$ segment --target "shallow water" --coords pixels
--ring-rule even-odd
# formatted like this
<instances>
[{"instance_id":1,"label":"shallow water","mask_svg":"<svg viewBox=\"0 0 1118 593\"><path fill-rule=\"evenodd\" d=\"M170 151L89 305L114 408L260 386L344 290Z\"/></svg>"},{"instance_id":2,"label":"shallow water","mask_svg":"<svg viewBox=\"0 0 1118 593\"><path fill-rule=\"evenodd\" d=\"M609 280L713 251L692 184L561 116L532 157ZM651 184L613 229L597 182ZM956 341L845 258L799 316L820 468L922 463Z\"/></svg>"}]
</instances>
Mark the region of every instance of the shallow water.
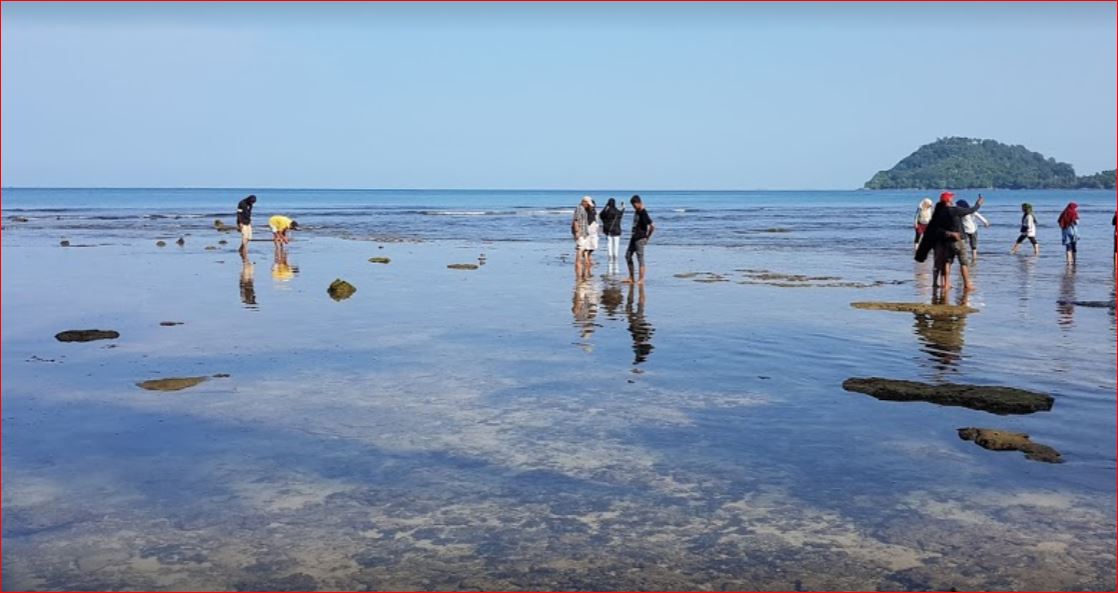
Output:
<instances>
[{"instance_id":1,"label":"shallow water","mask_svg":"<svg viewBox=\"0 0 1118 593\"><path fill-rule=\"evenodd\" d=\"M486 222L421 224L422 233L382 232L371 215L349 215L350 235L404 237L410 242L347 240L315 217L279 262L268 242L254 242L247 267L230 245L205 251L226 235L212 230L211 204L164 203L106 223L104 203L84 213L23 211L28 223L3 222L3 564L5 589L987 589L1114 589L1115 566L1115 318L1112 310L1059 305L1060 300L1114 300L1115 280L1108 251L1113 192L1072 193L1084 207L1084 254L1074 272L1065 268L1055 241L1045 241L1040 259L1004 254L1016 234L1011 191L993 203L971 304L981 311L957 321L851 308L852 300L929 301L929 270L910 261L909 196L888 194L848 238L818 214L848 212L879 195L853 192L788 198L767 219L722 197L698 196L732 211L699 220L663 212L696 196L648 198L659 232L649 249L650 277L644 291L621 286L600 253L595 280L575 283L561 214L528 215L522 241L502 241L501 216L409 216ZM840 388L852 376L1006 385L1051 393L1057 400L1051 412L1011 417L921 403L884 402ZM963 425L1019 430L1063 452L1065 464L1028 462L1021 453L987 451L955 436ZM452 197L422 194L402 208L500 210L513 202L562 206L562 197L550 193L446 204ZM177 392L144 391L134 383L162 377L207 376L230 373ZM59 344L55 332L95 327L120 331L116 341ZM753 283L760 271L841 278L803 287ZM336 277L356 285L355 296L336 303L325 292ZM1044 216L1067 195L1029 194ZM483 252L485 263L475 271L447 270L449 263L476 263ZM183 234L186 246L153 244ZM781 198L754 194L759 209ZM786 226L787 233L748 232Z\"/></svg>"}]
</instances>

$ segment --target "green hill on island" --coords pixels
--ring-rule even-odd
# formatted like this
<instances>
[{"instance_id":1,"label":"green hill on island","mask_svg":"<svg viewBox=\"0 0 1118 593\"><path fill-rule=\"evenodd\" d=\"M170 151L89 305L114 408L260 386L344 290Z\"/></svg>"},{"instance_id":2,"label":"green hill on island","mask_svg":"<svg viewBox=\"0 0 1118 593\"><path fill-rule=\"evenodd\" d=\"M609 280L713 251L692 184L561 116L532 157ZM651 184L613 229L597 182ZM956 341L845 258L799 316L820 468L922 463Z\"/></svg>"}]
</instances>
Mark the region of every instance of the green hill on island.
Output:
<instances>
[{"instance_id":1,"label":"green hill on island","mask_svg":"<svg viewBox=\"0 0 1118 593\"><path fill-rule=\"evenodd\" d=\"M1077 176L1071 164L1059 162L1019 145L1011 146L993 140L950 137L922 146L891 169L879 172L864 184L867 189L957 189L980 188L1025 189L1072 189L1076 188L1115 189L1115 169L1086 176Z\"/></svg>"}]
</instances>

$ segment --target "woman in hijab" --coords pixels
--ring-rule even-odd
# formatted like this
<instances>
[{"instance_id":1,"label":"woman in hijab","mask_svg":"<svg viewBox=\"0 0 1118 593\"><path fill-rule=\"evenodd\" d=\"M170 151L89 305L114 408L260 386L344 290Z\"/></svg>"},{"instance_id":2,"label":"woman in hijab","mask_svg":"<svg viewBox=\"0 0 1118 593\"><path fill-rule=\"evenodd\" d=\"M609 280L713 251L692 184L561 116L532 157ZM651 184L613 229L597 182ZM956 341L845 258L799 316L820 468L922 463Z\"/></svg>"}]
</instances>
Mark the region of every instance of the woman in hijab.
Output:
<instances>
[{"instance_id":1,"label":"woman in hijab","mask_svg":"<svg viewBox=\"0 0 1118 593\"><path fill-rule=\"evenodd\" d=\"M617 206L615 198L610 198L600 214L600 219L603 226L604 233L607 237L608 253L608 257L611 262L616 262L620 252L619 248L622 229L622 222L624 211L624 202L620 210Z\"/></svg>"},{"instance_id":2,"label":"woman in hijab","mask_svg":"<svg viewBox=\"0 0 1118 593\"><path fill-rule=\"evenodd\" d=\"M931 218L933 209L933 204L932 200L928 198L924 198L919 204L915 215L913 224L915 232L914 245L913 243L914 251L918 248L919 244L926 230Z\"/></svg>"},{"instance_id":3,"label":"woman in hijab","mask_svg":"<svg viewBox=\"0 0 1118 593\"><path fill-rule=\"evenodd\" d=\"M1021 244L1024 240L1028 239L1034 248L1034 255L1039 255L1039 245L1036 236L1036 232L1037 224L1031 203L1022 203L1021 207L1022 213L1020 228L1020 233L1015 244L1011 250L1011 254L1016 254Z\"/></svg>"},{"instance_id":4,"label":"woman in hijab","mask_svg":"<svg viewBox=\"0 0 1118 593\"><path fill-rule=\"evenodd\" d=\"M1077 243L1079 239L1078 226L1079 217L1077 203L1071 201L1061 213L1058 219L1058 224L1061 230L1062 238L1062 243L1065 247L1066 253L1065 255L1067 264L1071 265L1076 263L1077 247Z\"/></svg>"}]
</instances>

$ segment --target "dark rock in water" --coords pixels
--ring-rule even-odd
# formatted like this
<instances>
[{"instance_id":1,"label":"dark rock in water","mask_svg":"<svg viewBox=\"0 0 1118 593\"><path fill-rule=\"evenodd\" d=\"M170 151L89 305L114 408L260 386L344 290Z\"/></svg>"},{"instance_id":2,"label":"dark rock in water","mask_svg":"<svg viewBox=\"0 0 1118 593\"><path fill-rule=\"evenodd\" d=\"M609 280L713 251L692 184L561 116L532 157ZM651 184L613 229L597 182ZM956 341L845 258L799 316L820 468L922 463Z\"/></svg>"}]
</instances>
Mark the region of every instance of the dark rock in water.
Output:
<instances>
[{"instance_id":1,"label":"dark rock in water","mask_svg":"<svg viewBox=\"0 0 1118 593\"><path fill-rule=\"evenodd\" d=\"M461 263L457 264L448 264L447 267L449 269L464 270L476 270L480 267L476 264Z\"/></svg>"},{"instance_id":2,"label":"dark rock in water","mask_svg":"<svg viewBox=\"0 0 1118 593\"><path fill-rule=\"evenodd\" d=\"M167 391L176 391L195 386L207 380L209 377L201 376L196 377L169 378L144 381L136 384L139 387L146 390Z\"/></svg>"},{"instance_id":3,"label":"dark rock in water","mask_svg":"<svg viewBox=\"0 0 1118 593\"><path fill-rule=\"evenodd\" d=\"M336 301L339 301L347 299L353 295L356 291L355 287L346 281L339 279L337 279L331 283L327 291L330 297Z\"/></svg>"},{"instance_id":4,"label":"dark rock in water","mask_svg":"<svg viewBox=\"0 0 1118 593\"><path fill-rule=\"evenodd\" d=\"M218 243L220 245L225 245L229 242L227 240L223 239L221 240L219 240Z\"/></svg>"},{"instance_id":5,"label":"dark rock in water","mask_svg":"<svg viewBox=\"0 0 1118 593\"><path fill-rule=\"evenodd\" d=\"M1104 308L1115 309L1116 305L1116 301L1085 301L1063 300L1059 300L1058 304L1066 306L1072 305L1076 306L1094 308Z\"/></svg>"},{"instance_id":6,"label":"dark rock in water","mask_svg":"<svg viewBox=\"0 0 1118 593\"><path fill-rule=\"evenodd\" d=\"M1028 434L984 428L967 427L958 429L958 434L961 439L974 442L978 445L989 450L1002 451L1011 450L1023 452L1027 459L1050 463L1062 463L1063 460L1060 453L1052 447L1031 441Z\"/></svg>"},{"instance_id":7,"label":"dark rock in water","mask_svg":"<svg viewBox=\"0 0 1118 593\"><path fill-rule=\"evenodd\" d=\"M372 257L367 260L371 263L384 264L390 263L390 258L384 257Z\"/></svg>"},{"instance_id":8,"label":"dark rock in water","mask_svg":"<svg viewBox=\"0 0 1118 593\"><path fill-rule=\"evenodd\" d=\"M203 249L208 250L217 250L218 248L217 246L209 245L211 246L207 246Z\"/></svg>"},{"instance_id":9,"label":"dark rock in water","mask_svg":"<svg viewBox=\"0 0 1118 593\"><path fill-rule=\"evenodd\" d=\"M884 401L922 401L947 406L958 406L1002 415L1009 414L1027 414L1051 409L1055 399L1048 395L1008 387L955 384L934 385L920 382L869 377L847 379L842 384L843 389L866 394Z\"/></svg>"},{"instance_id":10,"label":"dark rock in water","mask_svg":"<svg viewBox=\"0 0 1118 593\"><path fill-rule=\"evenodd\" d=\"M156 246L158 247L162 247L166 246L166 242L161 240L160 240L156 242Z\"/></svg>"},{"instance_id":11,"label":"dark rock in water","mask_svg":"<svg viewBox=\"0 0 1118 593\"><path fill-rule=\"evenodd\" d=\"M58 341L65 342L84 342L107 339L118 339L120 334L116 331L110 330L89 329L87 330L69 330L58 333L54 336Z\"/></svg>"},{"instance_id":12,"label":"dark rock in water","mask_svg":"<svg viewBox=\"0 0 1118 593\"><path fill-rule=\"evenodd\" d=\"M70 242L67 240L61 240L60 242L60 246L65 247L66 247L70 246Z\"/></svg>"},{"instance_id":13,"label":"dark rock in water","mask_svg":"<svg viewBox=\"0 0 1118 593\"><path fill-rule=\"evenodd\" d=\"M214 227L218 229L220 229L226 226L228 226L220 219L215 219L214 222Z\"/></svg>"},{"instance_id":14,"label":"dark rock in water","mask_svg":"<svg viewBox=\"0 0 1118 593\"><path fill-rule=\"evenodd\" d=\"M213 378L227 378L231 377L231 374L227 373L217 373L212 375Z\"/></svg>"},{"instance_id":15,"label":"dark rock in water","mask_svg":"<svg viewBox=\"0 0 1118 593\"><path fill-rule=\"evenodd\" d=\"M161 321L159 325L164 326L175 326L184 324L184 322L174 321Z\"/></svg>"},{"instance_id":16,"label":"dark rock in water","mask_svg":"<svg viewBox=\"0 0 1118 593\"><path fill-rule=\"evenodd\" d=\"M182 246L185 244L185 239L182 237L180 237L176 242L177 245Z\"/></svg>"},{"instance_id":17,"label":"dark rock in water","mask_svg":"<svg viewBox=\"0 0 1118 593\"><path fill-rule=\"evenodd\" d=\"M977 313L978 309L972 307L961 305L920 303L896 302L852 302L851 306L858 309L906 312L934 316L954 316Z\"/></svg>"},{"instance_id":18,"label":"dark rock in water","mask_svg":"<svg viewBox=\"0 0 1118 593\"><path fill-rule=\"evenodd\" d=\"M18 222L23 223L29 222L29 219L25 217L19 216L12 216L8 219L14 222Z\"/></svg>"},{"instance_id":19,"label":"dark rock in water","mask_svg":"<svg viewBox=\"0 0 1118 593\"><path fill-rule=\"evenodd\" d=\"M769 228L763 230L762 232L769 233L787 233L791 231L787 228L777 227Z\"/></svg>"}]
</instances>

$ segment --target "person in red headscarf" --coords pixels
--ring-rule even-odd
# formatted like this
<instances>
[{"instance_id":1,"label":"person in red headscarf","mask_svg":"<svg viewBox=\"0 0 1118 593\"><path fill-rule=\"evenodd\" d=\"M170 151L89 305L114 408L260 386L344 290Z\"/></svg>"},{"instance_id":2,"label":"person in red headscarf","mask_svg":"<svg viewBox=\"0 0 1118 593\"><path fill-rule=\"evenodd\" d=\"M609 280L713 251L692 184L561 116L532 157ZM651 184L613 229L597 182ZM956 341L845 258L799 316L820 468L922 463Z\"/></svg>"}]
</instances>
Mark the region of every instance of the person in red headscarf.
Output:
<instances>
[{"instance_id":1,"label":"person in red headscarf","mask_svg":"<svg viewBox=\"0 0 1118 593\"><path fill-rule=\"evenodd\" d=\"M1061 230L1062 236L1062 243L1065 247L1066 264L1071 265L1076 264L1077 247L1077 243L1079 239L1078 226L1079 217L1077 204L1071 201L1060 214L1058 220L1058 224Z\"/></svg>"}]
</instances>

